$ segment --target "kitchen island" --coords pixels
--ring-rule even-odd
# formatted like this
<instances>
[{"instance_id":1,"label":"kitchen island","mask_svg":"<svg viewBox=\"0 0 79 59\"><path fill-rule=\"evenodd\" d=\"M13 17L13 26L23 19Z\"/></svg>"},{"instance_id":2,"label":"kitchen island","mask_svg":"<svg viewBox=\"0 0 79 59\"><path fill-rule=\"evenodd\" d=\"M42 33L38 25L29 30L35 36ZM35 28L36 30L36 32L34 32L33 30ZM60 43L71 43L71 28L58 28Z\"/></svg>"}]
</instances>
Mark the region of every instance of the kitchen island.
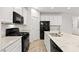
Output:
<instances>
[{"instance_id":1,"label":"kitchen island","mask_svg":"<svg viewBox=\"0 0 79 59\"><path fill-rule=\"evenodd\" d=\"M45 38L44 42L48 52L53 52L51 51L51 47L54 47L52 46L51 45L51 41L53 41L55 48L56 50L56 48L59 49L59 52L63 52L61 51L66 52L79 52L79 36L74 35L67 33L62 33L64 34L58 37L59 36L53 36L50 34L54 32L45 32ZM56 52L58 52L57 50ZM54 52L55 52L55 51L54 50Z\"/></svg>"}]
</instances>

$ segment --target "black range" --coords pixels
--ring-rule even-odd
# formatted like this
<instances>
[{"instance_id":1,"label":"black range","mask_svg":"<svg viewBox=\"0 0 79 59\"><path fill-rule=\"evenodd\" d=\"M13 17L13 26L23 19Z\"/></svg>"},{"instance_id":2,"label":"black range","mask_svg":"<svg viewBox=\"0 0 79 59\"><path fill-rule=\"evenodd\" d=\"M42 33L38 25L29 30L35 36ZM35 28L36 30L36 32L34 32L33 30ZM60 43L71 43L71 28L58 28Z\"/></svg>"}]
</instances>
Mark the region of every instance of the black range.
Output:
<instances>
[{"instance_id":1,"label":"black range","mask_svg":"<svg viewBox=\"0 0 79 59\"><path fill-rule=\"evenodd\" d=\"M6 36L22 36L21 40L22 39L21 41L22 43L22 52L27 52L29 47L29 32L19 32L19 28L8 28L10 29L6 29Z\"/></svg>"}]
</instances>

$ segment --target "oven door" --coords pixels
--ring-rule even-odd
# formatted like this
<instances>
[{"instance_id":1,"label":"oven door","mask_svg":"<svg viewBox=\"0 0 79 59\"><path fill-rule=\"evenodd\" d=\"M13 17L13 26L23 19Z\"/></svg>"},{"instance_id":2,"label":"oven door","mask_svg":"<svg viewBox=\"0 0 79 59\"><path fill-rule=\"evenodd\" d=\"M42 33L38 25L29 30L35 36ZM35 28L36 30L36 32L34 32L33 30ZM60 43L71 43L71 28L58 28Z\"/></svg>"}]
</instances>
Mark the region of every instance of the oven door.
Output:
<instances>
[{"instance_id":1,"label":"oven door","mask_svg":"<svg viewBox=\"0 0 79 59\"><path fill-rule=\"evenodd\" d=\"M22 52L27 52L29 48L29 34L27 35L23 35L22 38Z\"/></svg>"}]
</instances>

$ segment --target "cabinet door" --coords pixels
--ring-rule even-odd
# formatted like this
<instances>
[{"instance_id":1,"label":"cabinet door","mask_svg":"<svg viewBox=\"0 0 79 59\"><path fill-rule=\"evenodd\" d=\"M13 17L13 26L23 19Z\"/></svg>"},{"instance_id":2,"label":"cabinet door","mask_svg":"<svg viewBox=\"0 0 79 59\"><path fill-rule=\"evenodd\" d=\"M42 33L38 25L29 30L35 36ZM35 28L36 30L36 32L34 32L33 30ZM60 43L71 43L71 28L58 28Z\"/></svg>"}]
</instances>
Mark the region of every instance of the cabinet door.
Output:
<instances>
[{"instance_id":1,"label":"cabinet door","mask_svg":"<svg viewBox=\"0 0 79 59\"><path fill-rule=\"evenodd\" d=\"M22 11L22 7L14 7L13 10L14 11L21 15L22 15L23 9Z\"/></svg>"},{"instance_id":2,"label":"cabinet door","mask_svg":"<svg viewBox=\"0 0 79 59\"><path fill-rule=\"evenodd\" d=\"M62 16L58 16L57 23L58 25L62 25Z\"/></svg>"},{"instance_id":3,"label":"cabinet door","mask_svg":"<svg viewBox=\"0 0 79 59\"><path fill-rule=\"evenodd\" d=\"M9 7L0 7L0 18L2 22L5 22L12 23L12 21L13 15L12 17L13 13L13 8Z\"/></svg>"},{"instance_id":4,"label":"cabinet door","mask_svg":"<svg viewBox=\"0 0 79 59\"><path fill-rule=\"evenodd\" d=\"M23 14L24 20L24 24L27 25L27 9L25 8L23 8Z\"/></svg>"},{"instance_id":5,"label":"cabinet door","mask_svg":"<svg viewBox=\"0 0 79 59\"><path fill-rule=\"evenodd\" d=\"M54 25L55 21L54 16L50 16L50 25Z\"/></svg>"},{"instance_id":6,"label":"cabinet door","mask_svg":"<svg viewBox=\"0 0 79 59\"><path fill-rule=\"evenodd\" d=\"M43 20L44 22L45 18L42 14L41 19L42 22Z\"/></svg>"},{"instance_id":7,"label":"cabinet door","mask_svg":"<svg viewBox=\"0 0 79 59\"><path fill-rule=\"evenodd\" d=\"M62 23L62 16L52 16L51 20L50 21L50 25L61 25Z\"/></svg>"},{"instance_id":8,"label":"cabinet door","mask_svg":"<svg viewBox=\"0 0 79 59\"><path fill-rule=\"evenodd\" d=\"M52 51L50 49L51 44L50 46L50 38L46 32L44 32L45 35L44 36L45 40L44 38L44 43L48 52Z\"/></svg>"},{"instance_id":9,"label":"cabinet door","mask_svg":"<svg viewBox=\"0 0 79 59\"><path fill-rule=\"evenodd\" d=\"M47 15L42 15L41 17L41 21L50 21L51 17Z\"/></svg>"},{"instance_id":10,"label":"cabinet door","mask_svg":"<svg viewBox=\"0 0 79 59\"><path fill-rule=\"evenodd\" d=\"M21 52L21 39L17 41L12 44L5 49L6 52Z\"/></svg>"},{"instance_id":11,"label":"cabinet door","mask_svg":"<svg viewBox=\"0 0 79 59\"><path fill-rule=\"evenodd\" d=\"M36 40L39 39L39 17L32 17L32 21L31 30L31 38L32 40Z\"/></svg>"}]
</instances>

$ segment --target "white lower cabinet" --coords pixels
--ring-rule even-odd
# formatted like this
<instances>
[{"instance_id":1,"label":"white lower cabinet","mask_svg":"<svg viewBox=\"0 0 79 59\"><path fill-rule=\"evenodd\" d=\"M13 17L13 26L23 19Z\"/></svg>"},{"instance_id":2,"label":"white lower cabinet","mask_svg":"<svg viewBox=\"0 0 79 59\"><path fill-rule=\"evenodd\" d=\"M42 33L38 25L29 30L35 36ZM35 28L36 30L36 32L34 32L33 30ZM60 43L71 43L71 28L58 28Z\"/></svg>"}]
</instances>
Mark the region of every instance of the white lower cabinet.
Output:
<instances>
[{"instance_id":1,"label":"white lower cabinet","mask_svg":"<svg viewBox=\"0 0 79 59\"><path fill-rule=\"evenodd\" d=\"M47 51L48 52L50 52L50 38L46 32L43 33L45 33L44 38L45 38L44 41Z\"/></svg>"},{"instance_id":2,"label":"white lower cabinet","mask_svg":"<svg viewBox=\"0 0 79 59\"><path fill-rule=\"evenodd\" d=\"M6 48L5 47L5 52L21 52L21 39L17 41L10 45Z\"/></svg>"},{"instance_id":3,"label":"white lower cabinet","mask_svg":"<svg viewBox=\"0 0 79 59\"><path fill-rule=\"evenodd\" d=\"M4 50L7 52L21 52L21 40L19 40L9 46Z\"/></svg>"}]
</instances>

